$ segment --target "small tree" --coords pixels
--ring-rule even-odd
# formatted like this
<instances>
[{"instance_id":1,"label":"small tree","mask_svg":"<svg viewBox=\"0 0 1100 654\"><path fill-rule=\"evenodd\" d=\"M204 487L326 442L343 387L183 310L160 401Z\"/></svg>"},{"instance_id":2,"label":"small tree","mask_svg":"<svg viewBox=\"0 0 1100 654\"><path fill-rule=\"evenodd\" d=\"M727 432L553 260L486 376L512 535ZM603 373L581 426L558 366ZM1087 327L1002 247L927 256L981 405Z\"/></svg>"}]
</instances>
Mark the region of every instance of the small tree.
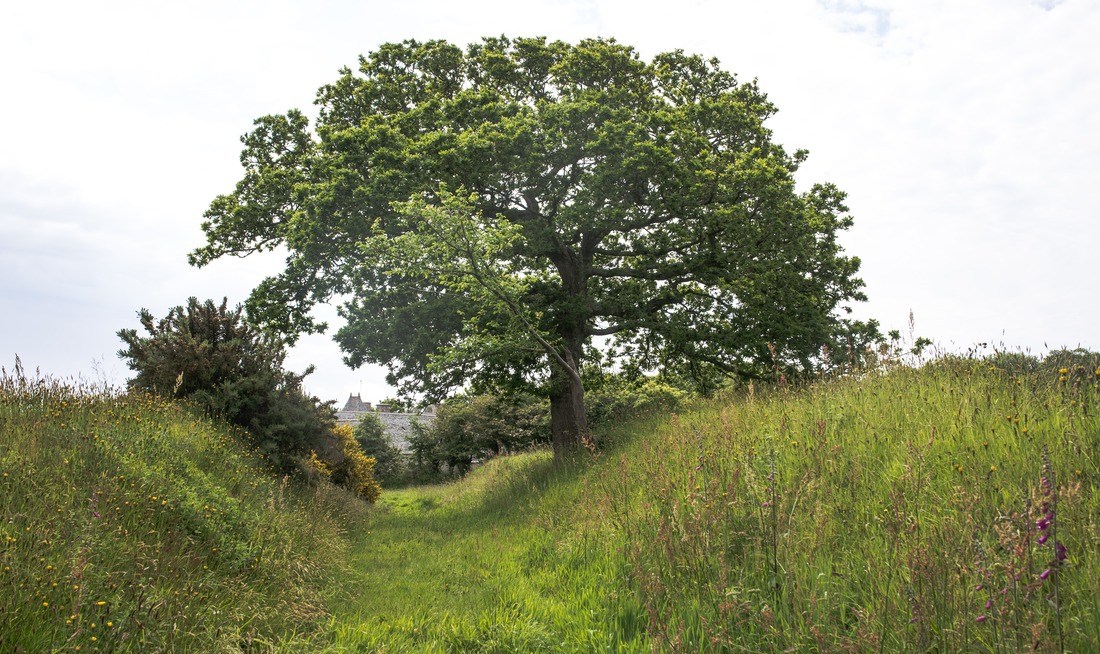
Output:
<instances>
[{"instance_id":1,"label":"small tree","mask_svg":"<svg viewBox=\"0 0 1100 654\"><path fill-rule=\"evenodd\" d=\"M355 427L354 436L367 456L374 458L376 462L374 469L375 476L381 483L389 485L399 483L405 475L405 468L404 455L391 441L384 431L384 427L378 417L368 413L363 416L359 424Z\"/></svg>"},{"instance_id":2,"label":"small tree","mask_svg":"<svg viewBox=\"0 0 1100 654\"><path fill-rule=\"evenodd\" d=\"M192 296L185 305L172 308L166 317L158 321L145 308L137 313L145 335L134 329L122 329L117 333L127 347L118 353L137 374L127 383L130 389L178 398L187 398L205 411L246 429L260 448L279 466L287 469L295 457L306 455L311 448L326 452L331 449L332 408L316 398L303 395L300 382L312 369L299 375L282 369L286 351L280 341L259 331L245 321L240 308L229 309L224 298L219 306L208 300L202 303Z\"/></svg>"}]
</instances>

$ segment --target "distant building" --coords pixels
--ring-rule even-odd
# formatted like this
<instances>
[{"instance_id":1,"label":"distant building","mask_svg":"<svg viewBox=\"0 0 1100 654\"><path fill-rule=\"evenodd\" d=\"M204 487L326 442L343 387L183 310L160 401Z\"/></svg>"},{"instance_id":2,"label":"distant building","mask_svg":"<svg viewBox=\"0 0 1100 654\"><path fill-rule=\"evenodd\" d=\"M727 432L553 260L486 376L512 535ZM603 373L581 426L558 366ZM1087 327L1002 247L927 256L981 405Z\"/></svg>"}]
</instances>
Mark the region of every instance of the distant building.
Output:
<instances>
[{"instance_id":1,"label":"distant building","mask_svg":"<svg viewBox=\"0 0 1100 654\"><path fill-rule=\"evenodd\" d=\"M428 426L434 422L436 405L429 405L422 413L410 413L392 412L390 405L379 403L376 408L372 408L371 403L362 401L360 394L352 394L348 399L343 409L337 412L337 423L356 427L364 415L369 413L375 415L381 423L385 433L394 445L404 452L410 452L409 438L413 432L413 421L419 422L421 425Z\"/></svg>"},{"instance_id":2,"label":"distant building","mask_svg":"<svg viewBox=\"0 0 1100 654\"><path fill-rule=\"evenodd\" d=\"M363 413L373 412L372 405L368 402L363 402L359 394L350 395L343 409L337 412L337 418L339 423L355 423L357 424Z\"/></svg>"}]
</instances>

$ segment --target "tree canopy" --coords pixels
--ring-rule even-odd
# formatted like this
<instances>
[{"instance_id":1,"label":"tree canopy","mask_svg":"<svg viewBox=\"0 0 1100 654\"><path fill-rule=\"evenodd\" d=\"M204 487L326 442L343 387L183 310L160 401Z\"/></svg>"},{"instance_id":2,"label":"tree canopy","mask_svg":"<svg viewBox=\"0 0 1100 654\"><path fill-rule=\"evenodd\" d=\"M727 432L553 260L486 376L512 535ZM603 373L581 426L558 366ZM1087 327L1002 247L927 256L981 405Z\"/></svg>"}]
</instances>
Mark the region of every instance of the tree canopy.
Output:
<instances>
[{"instance_id":1,"label":"tree canopy","mask_svg":"<svg viewBox=\"0 0 1100 654\"><path fill-rule=\"evenodd\" d=\"M479 390L529 390L549 396L555 450L569 450L587 437L581 371L598 341L607 345L600 358L623 369L668 371L703 381L718 375L754 377L810 371L824 361L823 348L838 350L843 339L875 331L843 317L849 302L863 300L858 259L844 255L836 234L852 225L841 190L824 182L799 192L794 175L807 153L787 153L764 124L776 110L755 82L740 82L715 61L674 50L644 62L635 50L613 40L591 39L572 44L538 38L498 38L461 48L443 41L385 44L317 92L318 117L312 128L301 111L262 117L242 140L244 175L232 193L215 198L205 216L206 244L191 253L192 264L280 248L286 253L285 270L257 286L248 303L251 317L290 336L324 328L309 315L314 305L338 298L346 325L335 334L349 365L380 363L389 366L392 382L434 398L465 384Z\"/></svg>"}]
</instances>

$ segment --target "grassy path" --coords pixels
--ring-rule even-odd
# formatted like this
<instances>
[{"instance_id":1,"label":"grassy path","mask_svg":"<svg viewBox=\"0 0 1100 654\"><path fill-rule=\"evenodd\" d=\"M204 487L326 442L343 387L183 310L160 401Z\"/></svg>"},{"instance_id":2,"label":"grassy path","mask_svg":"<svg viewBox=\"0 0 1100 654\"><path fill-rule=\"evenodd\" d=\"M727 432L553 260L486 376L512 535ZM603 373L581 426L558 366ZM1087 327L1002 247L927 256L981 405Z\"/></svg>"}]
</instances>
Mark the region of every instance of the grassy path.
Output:
<instances>
[{"instance_id":1,"label":"grassy path","mask_svg":"<svg viewBox=\"0 0 1100 654\"><path fill-rule=\"evenodd\" d=\"M607 598L609 558L586 537L583 529L566 524L581 490L576 473L555 466L546 451L495 460L457 484L388 491L350 556L354 574L337 608L338 649L346 651L487 652L629 651L641 647L637 617L619 618L623 608L631 616L631 607Z\"/></svg>"}]
</instances>

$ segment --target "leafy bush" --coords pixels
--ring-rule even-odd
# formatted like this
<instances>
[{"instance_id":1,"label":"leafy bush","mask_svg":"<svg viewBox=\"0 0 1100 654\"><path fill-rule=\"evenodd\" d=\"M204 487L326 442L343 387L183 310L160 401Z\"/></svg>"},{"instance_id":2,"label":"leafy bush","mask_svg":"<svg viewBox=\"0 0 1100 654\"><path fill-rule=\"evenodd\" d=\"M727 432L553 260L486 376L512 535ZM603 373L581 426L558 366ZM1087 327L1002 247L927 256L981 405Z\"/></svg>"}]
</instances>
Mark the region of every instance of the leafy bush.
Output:
<instances>
[{"instance_id":1,"label":"leafy bush","mask_svg":"<svg viewBox=\"0 0 1100 654\"><path fill-rule=\"evenodd\" d=\"M1063 378L1062 381L1075 380L1079 381L1100 377L1100 352L1091 351L1083 348L1072 349L1063 349L1050 352L1043 359L1040 365L1040 370L1053 376L1057 375Z\"/></svg>"},{"instance_id":2,"label":"leafy bush","mask_svg":"<svg viewBox=\"0 0 1100 654\"><path fill-rule=\"evenodd\" d=\"M673 411L687 399L688 393L659 379L650 377L633 380L612 376L604 379L586 395L586 408L590 423L595 426L612 423L634 415L659 411Z\"/></svg>"},{"instance_id":3,"label":"leafy bush","mask_svg":"<svg viewBox=\"0 0 1100 654\"><path fill-rule=\"evenodd\" d=\"M536 444L550 442L547 401L524 395L511 396L477 395L473 396L458 396L447 401L440 409L432 426L420 429L409 439L416 467L431 472L445 472L461 475L468 471L475 461L483 460L500 454L524 449Z\"/></svg>"},{"instance_id":4,"label":"leafy bush","mask_svg":"<svg viewBox=\"0 0 1100 654\"><path fill-rule=\"evenodd\" d=\"M259 448L278 466L287 469L312 448L326 453L332 449L330 428L333 423L331 407L301 392L301 381L312 369L300 375L283 370L285 351L281 341L256 329L245 321L240 308L228 309L225 298L219 306L208 300L201 304L192 296L186 305L172 308L166 317L157 322L145 308L137 313L147 335L140 335L135 329L122 329L117 333L127 347L118 353L137 374L128 384L129 388L168 397L186 398L208 414L215 415L246 429Z\"/></svg>"},{"instance_id":5,"label":"leafy bush","mask_svg":"<svg viewBox=\"0 0 1100 654\"><path fill-rule=\"evenodd\" d=\"M997 352L985 359L992 366L1014 376L1032 374L1036 373L1039 369L1040 365L1040 360L1038 357L1019 352Z\"/></svg>"},{"instance_id":6,"label":"leafy bush","mask_svg":"<svg viewBox=\"0 0 1100 654\"><path fill-rule=\"evenodd\" d=\"M985 359L991 366L1011 375L1028 378L1037 383L1054 384L1068 384L1072 385L1100 378L1100 353L1081 348L1071 350L1063 348L1049 352L1041 358L1026 354L1009 352L999 352Z\"/></svg>"}]
</instances>

